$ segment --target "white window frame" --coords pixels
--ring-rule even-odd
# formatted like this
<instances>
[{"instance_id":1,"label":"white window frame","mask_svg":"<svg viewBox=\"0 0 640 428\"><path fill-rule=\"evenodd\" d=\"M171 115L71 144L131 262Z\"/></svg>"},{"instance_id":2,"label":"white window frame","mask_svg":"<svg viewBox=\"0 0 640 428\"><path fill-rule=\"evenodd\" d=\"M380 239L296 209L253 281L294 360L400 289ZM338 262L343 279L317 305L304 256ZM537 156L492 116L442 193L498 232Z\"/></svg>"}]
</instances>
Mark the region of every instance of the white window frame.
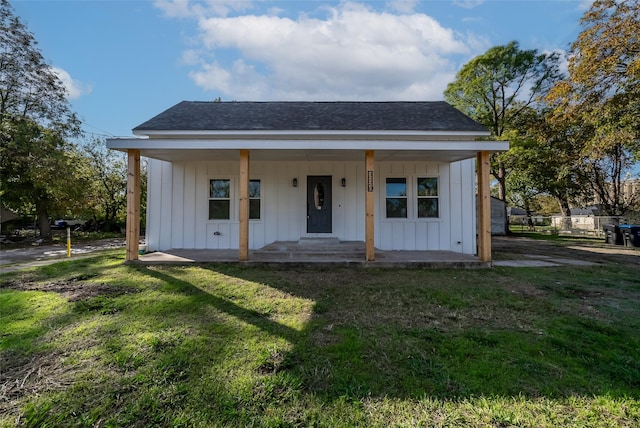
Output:
<instances>
[{"instance_id":1,"label":"white window frame","mask_svg":"<svg viewBox=\"0 0 640 428\"><path fill-rule=\"evenodd\" d=\"M442 186L442 181L439 175L426 174L396 175L390 174L382 177L383 187L381 197L382 202L380 208L382 215L382 221L389 222L405 221L420 222L432 222L442 220ZM407 203L407 217L387 217L386 201L388 197L386 189L387 179L405 179L407 195L406 197ZM437 179L438 189L438 193L437 197L418 197L418 179L430 178ZM418 198L433 199L437 199L438 209L438 217L418 217ZM392 196L391 198L397 198Z\"/></svg>"},{"instance_id":2,"label":"white window frame","mask_svg":"<svg viewBox=\"0 0 640 428\"><path fill-rule=\"evenodd\" d=\"M409 194L411 193L410 186L410 179L406 176L386 176L384 179L384 203L383 207L385 220L395 221L402 220L406 220L410 219L410 215L411 211ZM406 217L387 217L387 199L406 199ZM389 196L387 193L387 180L390 179L405 179L406 196Z\"/></svg>"},{"instance_id":3,"label":"white window frame","mask_svg":"<svg viewBox=\"0 0 640 428\"><path fill-rule=\"evenodd\" d=\"M416 175L413 179L414 184L415 188L413 194L414 192L415 207L414 209L415 219L420 221L427 220L431 220L440 219L441 213L441 181L439 176L429 175ZM419 199L435 199L437 202L437 216L427 217L419 217ZM420 179L437 179L437 196L419 196L418 181Z\"/></svg>"},{"instance_id":4,"label":"white window frame","mask_svg":"<svg viewBox=\"0 0 640 428\"><path fill-rule=\"evenodd\" d=\"M214 222L218 223L223 222L239 222L239 201L237 195L237 186L238 178L235 176L229 176L217 175L207 179L207 189L208 193L207 198L207 222ZM229 180L229 198L230 202L229 217L228 219L213 219L209 218L209 201L217 199L211 198L210 189L212 179L213 180ZM250 181L260 181L260 198L249 198L252 199L260 199L260 219L248 219L252 222L258 223L264 221L264 179L261 177L250 178ZM220 198L217 200L224 200L226 199Z\"/></svg>"},{"instance_id":5,"label":"white window frame","mask_svg":"<svg viewBox=\"0 0 640 428\"><path fill-rule=\"evenodd\" d=\"M232 202L237 198L234 197L235 187L235 181L232 177L226 176L216 176L208 179L207 184L208 184L207 189L208 193L207 204L207 216L208 222L230 222L234 221L235 215L235 205L237 205ZM229 180L229 218L223 219L214 219L210 218L209 213L210 207L210 201L215 200L227 200L227 198L211 198L211 182L215 180Z\"/></svg>"}]
</instances>

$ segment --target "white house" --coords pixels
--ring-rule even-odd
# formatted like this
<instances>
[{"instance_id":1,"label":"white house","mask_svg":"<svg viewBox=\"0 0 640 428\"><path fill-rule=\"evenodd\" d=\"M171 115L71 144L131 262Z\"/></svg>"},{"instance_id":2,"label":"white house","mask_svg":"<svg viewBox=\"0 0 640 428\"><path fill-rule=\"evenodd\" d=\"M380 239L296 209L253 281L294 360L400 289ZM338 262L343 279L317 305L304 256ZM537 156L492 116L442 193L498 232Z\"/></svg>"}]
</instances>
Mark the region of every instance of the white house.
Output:
<instances>
[{"instance_id":1,"label":"white house","mask_svg":"<svg viewBox=\"0 0 640 428\"><path fill-rule=\"evenodd\" d=\"M250 249L255 250L277 241L296 241L305 237L332 237L340 240L365 242L367 260L374 260L376 250L444 250L478 255L481 260L490 261L489 154L508 149L508 142L479 140L489 136L489 131L445 102L184 102L174 106L133 129L137 138L108 140L107 147L130 153L127 260L136 260L139 216L139 157L148 157L147 250L190 249L239 249L239 260L247 260ZM476 187L479 195L476 214Z\"/></svg>"}]
</instances>

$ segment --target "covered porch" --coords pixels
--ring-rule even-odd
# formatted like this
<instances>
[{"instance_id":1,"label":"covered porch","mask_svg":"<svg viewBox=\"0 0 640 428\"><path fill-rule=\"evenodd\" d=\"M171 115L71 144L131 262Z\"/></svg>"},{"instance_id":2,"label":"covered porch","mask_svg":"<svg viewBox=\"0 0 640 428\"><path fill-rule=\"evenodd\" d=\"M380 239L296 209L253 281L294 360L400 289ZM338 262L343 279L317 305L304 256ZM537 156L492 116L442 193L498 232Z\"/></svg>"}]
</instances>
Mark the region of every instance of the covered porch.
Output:
<instances>
[{"instance_id":1,"label":"covered porch","mask_svg":"<svg viewBox=\"0 0 640 428\"><path fill-rule=\"evenodd\" d=\"M475 152L468 146L445 154L420 151L400 152L403 158L425 159L452 162L474 156L476 160L477 190L477 247L476 257L451 251L380 251L375 248L375 189L379 184L373 181L378 161L401 157L397 151L379 150L335 150L312 153L295 150L268 151L243 149L237 150L212 151L207 155L239 162L238 176L239 180L239 220L238 224L239 248L223 250L211 249L180 249L165 251L164 261L170 261L170 254L199 262L221 261L268 262L284 259L298 262L309 261L312 255L321 262L370 263L378 260L377 265L411 263L437 264L446 260L452 265L476 261L485 265L491 262L490 187L490 151ZM283 242L276 242L258 250L249 250L249 187L252 161L256 159L270 159L275 156L305 161L312 157L319 159L329 159L336 156L353 160L360 158L366 174L362 179L365 201L363 214L365 239L351 244L351 251L337 259L332 255L337 248L315 251L311 248L303 248L299 243L284 242L292 251L273 251L274 248L282 247ZM139 260L140 222L140 155L171 162L186 157L203 159L204 155L201 151L181 150L161 154L152 150L128 149L129 174L128 179L126 261ZM143 258L148 261L157 256Z\"/></svg>"},{"instance_id":2,"label":"covered porch","mask_svg":"<svg viewBox=\"0 0 640 428\"><path fill-rule=\"evenodd\" d=\"M222 259L224 254L233 254L233 261L248 263L259 260L337 257L336 248L321 252L299 247L299 239L312 237L337 238L343 241L357 241L358 248L339 258L360 263L381 263L402 253L404 259L466 259L491 264L490 194L490 154L508 149L508 142L486 140L490 131L444 102L181 102L132 130L141 138L107 140L108 148L128 152L127 261L139 260L140 214L140 156L150 158L150 173L147 211L147 240L150 249L181 257L188 252L193 260ZM292 251L268 251L274 244Z\"/></svg>"},{"instance_id":3,"label":"covered porch","mask_svg":"<svg viewBox=\"0 0 640 428\"><path fill-rule=\"evenodd\" d=\"M239 262L237 250L211 250L177 249L139 255L139 263L146 264L164 263L173 264L208 263L241 263L245 265L267 265L288 267L297 266L307 266L322 267L341 266L424 268L482 268L491 266L490 261L481 261L478 257L449 251L385 251L374 249L375 259L367 262L365 243L356 241L341 241L330 238L310 238L297 241L281 241L270 244L261 249L249 251L248 261Z\"/></svg>"}]
</instances>

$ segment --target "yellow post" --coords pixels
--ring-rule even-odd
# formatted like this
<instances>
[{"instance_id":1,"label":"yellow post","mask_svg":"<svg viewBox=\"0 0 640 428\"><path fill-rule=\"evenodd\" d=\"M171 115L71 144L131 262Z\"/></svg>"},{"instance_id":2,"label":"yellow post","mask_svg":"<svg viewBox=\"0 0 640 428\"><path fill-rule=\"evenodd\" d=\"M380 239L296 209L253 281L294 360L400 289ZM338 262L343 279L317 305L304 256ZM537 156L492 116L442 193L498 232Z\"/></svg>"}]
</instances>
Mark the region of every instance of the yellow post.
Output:
<instances>
[{"instance_id":1,"label":"yellow post","mask_svg":"<svg viewBox=\"0 0 640 428\"><path fill-rule=\"evenodd\" d=\"M70 227L67 227L67 257L71 257L71 232Z\"/></svg>"}]
</instances>

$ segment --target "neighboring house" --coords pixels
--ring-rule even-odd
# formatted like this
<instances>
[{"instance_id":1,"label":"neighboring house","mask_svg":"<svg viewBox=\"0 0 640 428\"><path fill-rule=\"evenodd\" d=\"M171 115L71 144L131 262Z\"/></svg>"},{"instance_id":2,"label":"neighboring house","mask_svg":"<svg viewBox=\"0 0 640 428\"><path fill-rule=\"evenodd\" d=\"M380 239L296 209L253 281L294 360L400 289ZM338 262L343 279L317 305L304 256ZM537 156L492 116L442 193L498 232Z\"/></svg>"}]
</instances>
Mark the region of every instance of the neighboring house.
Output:
<instances>
[{"instance_id":1,"label":"neighboring house","mask_svg":"<svg viewBox=\"0 0 640 428\"><path fill-rule=\"evenodd\" d=\"M11 210L0 204L0 224L2 223L11 221L20 218L20 216Z\"/></svg>"},{"instance_id":2,"label":"neighboring house","mask_svg":"<svg viewBox=\"0 0 640 428\"><path fill-rule=\"evenodd\" d=\"M585 208L571 208L571 229L603 231L603 225L612 224L618 224L627 222L624 218L617 216L600 216L600 209L596 206L593 206ZM560 229L564 229L563 216L559 214L551 216L551 225L556 228Z\"/></svg>"},{"instance_id":3,"label":"neighboring house","mask_svg":"<svg viewBox=\"0 0 640 428\"><path fill-rule=\"evenodd\" d=\"M526 210L516 207L507 207L507 213L509 220L509 224L514 225L527 225L530 218L532 224L535 226L541 226L547 224L548 226L549 217L545 217L534 212L531 213L531 216L528 216Z\"/></svg>"},{"instance_id":4,"label":"neighboring house","mask_svg":"<svg viewBox=\"0 0 640 428\"><path fill-rule=\"evenodd\" d=\"M108 148L129 152L128 259L137 259L137 249L136 200L139 184L139 156L148 157L147 250L190 249L239 249L239 260L247 260L249 249L258 249L277 241L296 241L305 237L332 237L340 240L365 242L367 260L374 260L374 247L383 250L444 250L478 255L481 260L490 260L489 211L489 153L508 150L508 142L478 140L489 136L489 131L445 102L181 102L135 128L132 132L141 138L107 140ZM476 230L476 183L479 195L479 231ZM476 158L479 162L480 184L476 182Z\"/></svg>"}]
</instances>

